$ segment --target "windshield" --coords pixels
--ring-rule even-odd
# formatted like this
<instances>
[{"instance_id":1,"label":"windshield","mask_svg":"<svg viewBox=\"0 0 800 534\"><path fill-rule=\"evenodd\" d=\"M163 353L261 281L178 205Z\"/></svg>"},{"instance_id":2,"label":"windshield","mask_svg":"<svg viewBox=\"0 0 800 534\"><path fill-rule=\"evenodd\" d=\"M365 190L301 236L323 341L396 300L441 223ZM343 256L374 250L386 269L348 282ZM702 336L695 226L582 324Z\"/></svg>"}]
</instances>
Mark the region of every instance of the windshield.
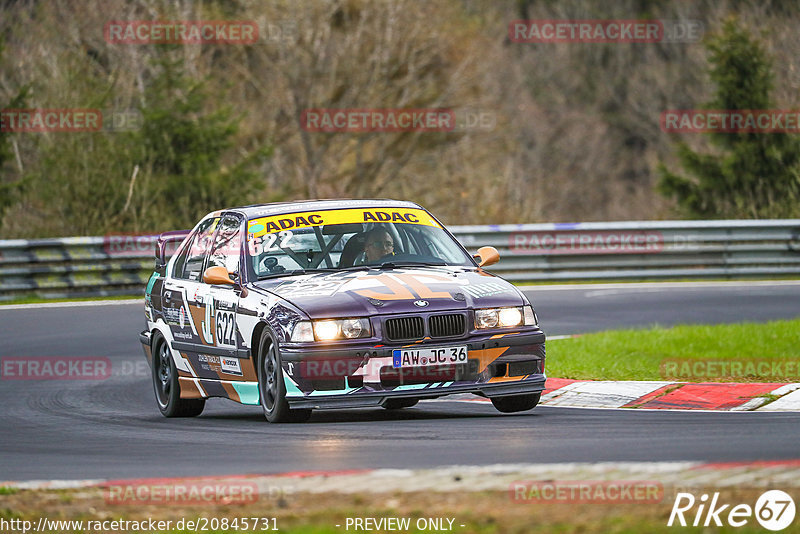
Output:
<instances>
[{"instance_id":1,"label":"windshield","mask_svg":"<svg viewBox=\"0 0 800 534\"><path fill-rule=\"evenodd\" d=\"M259 278L282 274L287 272L380 266L389 263L395 265L474 266L473 261L453 238L424 210L404 208L359 208L297 213L253 219L248 222L248 263L252 273Z\"/></svg>"}]
</instances>

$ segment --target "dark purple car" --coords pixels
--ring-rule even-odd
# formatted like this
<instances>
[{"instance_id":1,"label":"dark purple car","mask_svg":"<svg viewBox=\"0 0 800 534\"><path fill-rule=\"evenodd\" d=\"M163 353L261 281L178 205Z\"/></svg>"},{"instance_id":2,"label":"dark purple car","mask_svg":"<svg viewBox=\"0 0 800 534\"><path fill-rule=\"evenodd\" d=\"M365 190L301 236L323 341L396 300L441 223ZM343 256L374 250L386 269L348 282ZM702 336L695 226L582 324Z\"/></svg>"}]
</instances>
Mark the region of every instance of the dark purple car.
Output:
<instances>
[{"instance_id":1,"label":"dark purple car","mask_svg":"<svg viewBox=\"0 0 800 534\"><path fill-rule=\"evenodd\" d=\"M208 397L225 397L244 404L261 405L270 422L306 420L313 409L363 407L406 408L423 399L469 393L486 397L503 413L534 409L545 386L545 338L531 304L517 288L482 268L498 261L497 250L486 246L473 258L433 216L415 203L389 200L326 200L251 206L210 213L190 232L163 234L157 249L156 269L147 286L144 305L148 328L139 336L151 367L157 403L165 417L200 415ZM168 262L164 260L166 243L183 240Z\"/></svg>"}]
</instances>

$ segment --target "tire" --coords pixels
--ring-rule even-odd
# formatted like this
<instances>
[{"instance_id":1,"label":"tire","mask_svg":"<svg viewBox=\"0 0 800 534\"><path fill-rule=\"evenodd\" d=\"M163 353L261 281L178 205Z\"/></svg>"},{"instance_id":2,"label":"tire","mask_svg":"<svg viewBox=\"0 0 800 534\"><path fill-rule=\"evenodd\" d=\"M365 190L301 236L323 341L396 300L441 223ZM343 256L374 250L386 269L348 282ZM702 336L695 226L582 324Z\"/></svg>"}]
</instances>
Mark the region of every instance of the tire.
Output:
<instances>
[{"instance_id":1,"label":"tire","mask_svg":"<svg viewBox=\"0 0 800 534\"><path fill-rule=\"evenodd\" d=\"M178 375L170 350L166 341L162 336L157 335L154 340L152 375L155 394L158 406L162 415L166 417L193 417L201 414L205 405L205 399L181 399Z\"/></svg>"},{"instance_id":2,"label":"tire","mask_svg":"<svg viewBox=\"0 0 800 534\"><path fill-rule=\"evenodd\" d=\"M495 397L490 399L495 408L499 411L505 413L514 413L533 409L538 403L542 393L534 393L536 394L517 395L513 396Z\"/></svg>"},{"instance_id":3,"label":"tire","mask_svg":"<svg viewBox=\"0 0 800 534\"><path fill-rule=\"evenodd\" d=\"M419 399L407 399L390 399L386 401L383 405L384 408L388 410L395 410L405 408L409 408L415 406L419 401Z\"/></svg>"},{"instance_id":4,"label":"tire","mask_svg":"<svg viewBox=\"0 0 800 534\"><path fill-rule=\"evenodd\" d=\"M260 401L266 419L271 423L306 422L311 414L311 409L290 409L286 397L286 392L280 356L266 328L262 333L259 345L258 356L258 382Z\"/></svg>"}]
</instances>

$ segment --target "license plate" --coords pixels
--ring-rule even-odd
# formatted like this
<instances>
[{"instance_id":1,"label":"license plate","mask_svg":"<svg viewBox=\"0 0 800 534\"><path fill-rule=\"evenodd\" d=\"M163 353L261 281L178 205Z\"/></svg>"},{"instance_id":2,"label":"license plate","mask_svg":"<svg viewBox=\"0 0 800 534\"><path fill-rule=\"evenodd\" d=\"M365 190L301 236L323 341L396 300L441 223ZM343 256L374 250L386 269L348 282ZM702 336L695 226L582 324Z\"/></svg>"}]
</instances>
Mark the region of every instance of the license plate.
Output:
<instances>
[{"instance_id":1,"label":"license plate","mask_svg":"<svg viewBox=\"0 0 800 534\"><path fill-rule=\"evenodd\" d=\"M393 350L393 368L399 368L422 367L467 363L468 359L467 346L454 346L450 347L407 349L399 349Z\"/></svg>"}]
</instances>

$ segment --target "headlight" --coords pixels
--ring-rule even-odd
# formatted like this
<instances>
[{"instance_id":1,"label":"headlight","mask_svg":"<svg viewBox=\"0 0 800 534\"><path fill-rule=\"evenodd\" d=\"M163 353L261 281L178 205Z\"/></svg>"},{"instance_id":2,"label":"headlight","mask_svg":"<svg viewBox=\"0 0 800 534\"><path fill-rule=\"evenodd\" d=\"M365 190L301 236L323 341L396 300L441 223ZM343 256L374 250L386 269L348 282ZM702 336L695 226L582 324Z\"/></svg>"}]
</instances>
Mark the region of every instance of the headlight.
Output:
<instances>
[{"instance_id":1,"label":"headlight","mask_svg":"<svg viewBox=\"0 0 800 534\"><path fill-rule=\"evenodd\" d=\"M336 339L340 336L340 326L336 321L330 320L326 320L322 321L314 321L314 334L317 340L324 341L330 341Z\"/></svg>"},{"instance_id":2,"label":"headlight","mask_svg":"<svg viewBox=\"0 0 800 534\"><path fill-rule=\"evenodd\" d=\"M370 337L371 333L370 323L368 318L350 318L346 319L330 319L314 321L302 321L296 324L291 337L291 341L298 342L325 341L331 341L345 339L352 339Z\"/></svg>"},{"instance_id":3,"label":"headlight","mask_svg":"<svg viewBox=\"0 0 800 534\"><path fill-rule=\"evenodd\" d=\"M506 328L524 325L536 325L535 314L530 306L522 307L490 308L475 310L475 326L477 329L498 328Z\"/></svg>"}]
</instances>

